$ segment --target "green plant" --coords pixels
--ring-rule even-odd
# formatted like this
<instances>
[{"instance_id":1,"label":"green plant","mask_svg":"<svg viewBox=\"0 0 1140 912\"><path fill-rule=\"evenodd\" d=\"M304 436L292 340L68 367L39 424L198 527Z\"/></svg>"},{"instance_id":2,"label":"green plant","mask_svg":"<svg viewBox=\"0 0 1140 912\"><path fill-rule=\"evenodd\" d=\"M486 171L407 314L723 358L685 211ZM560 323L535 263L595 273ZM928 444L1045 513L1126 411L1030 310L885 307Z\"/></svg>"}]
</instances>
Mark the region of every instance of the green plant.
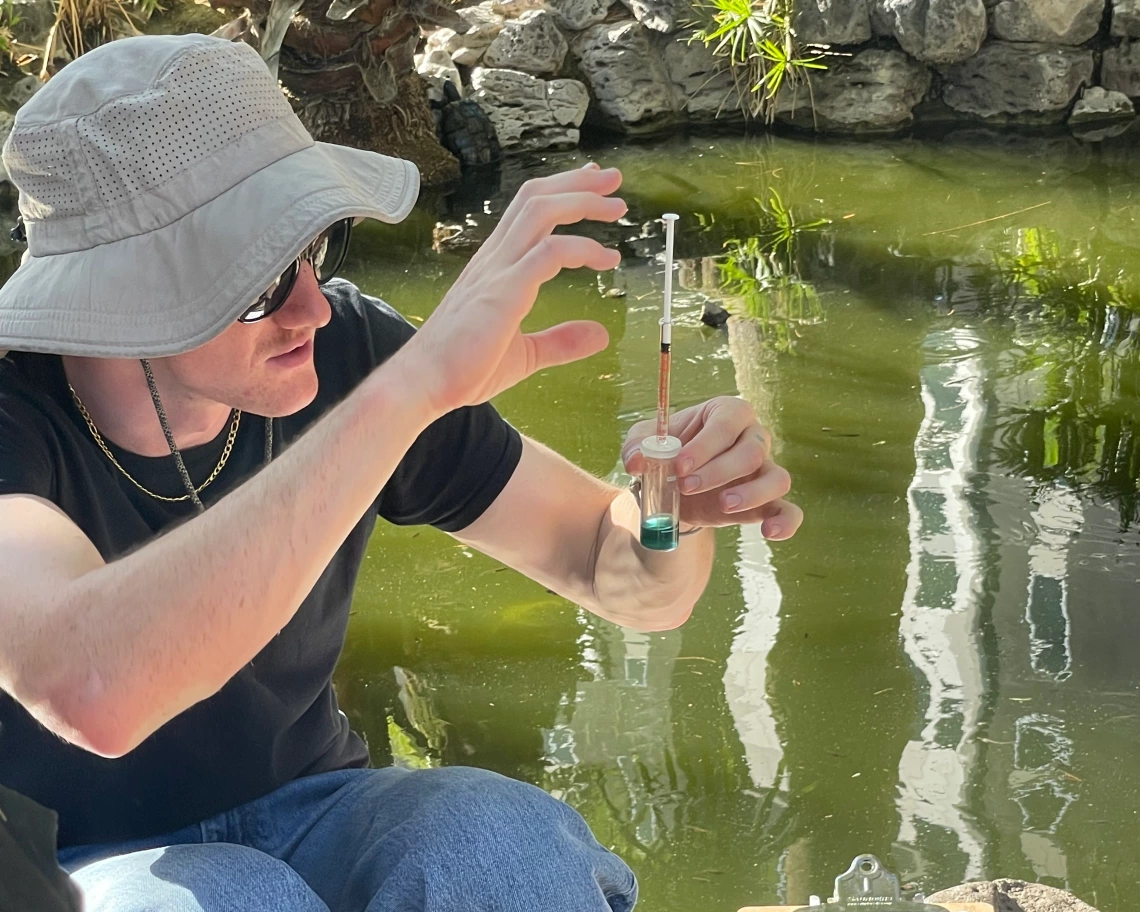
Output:
<instances>
[{"instance_id":1,"label":"green plant","mask_svg":"<svg viewBox=\"0 0 1140 912\"><path fill-rule=\"evenodd\" d=\"M14 37L14 29L21 21L20 13L16 9L12 0L4 0L0 5L0 71L12 63L15 56L16 41Z\"/></svg>"},{"instance_id":2,"label":"green plant","mask_svg":"<svg viewBox=\"0 0 1140 912\"><path fill-rule=\"evenodd\" d=\"M791 0L695 0L693 10L697 17L695 30L686 40L699 41L712 48L714 56L726 60L743 109L750 116L770 123L775 116L778 94L785 85L793 91L805 83L810 93L809 70L827 69L822 62L824 48L800 45L792 26Z\"/></svg>"}]
</instances>

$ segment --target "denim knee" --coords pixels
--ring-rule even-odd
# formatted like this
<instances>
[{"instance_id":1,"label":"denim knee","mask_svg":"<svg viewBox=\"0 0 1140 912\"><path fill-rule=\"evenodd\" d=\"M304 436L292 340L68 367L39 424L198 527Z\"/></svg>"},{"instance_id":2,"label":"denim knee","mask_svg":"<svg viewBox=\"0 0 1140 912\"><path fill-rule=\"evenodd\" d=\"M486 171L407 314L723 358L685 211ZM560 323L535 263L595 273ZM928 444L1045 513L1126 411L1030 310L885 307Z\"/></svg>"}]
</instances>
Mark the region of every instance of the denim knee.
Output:
<instances>
[{"instance_id":1,"label":"denim knee","mask_svg":"<svg viewBox=\"0 0 1140 912\"><path fill-rule=\"evenodd\" d=\"M247 912L329 912L328 908L289 865L245 846L223 843L176 845L115 856L82 867L73 876L83 893L85 912L227 912L237 908Z\"/></svg>"}]
</instances>

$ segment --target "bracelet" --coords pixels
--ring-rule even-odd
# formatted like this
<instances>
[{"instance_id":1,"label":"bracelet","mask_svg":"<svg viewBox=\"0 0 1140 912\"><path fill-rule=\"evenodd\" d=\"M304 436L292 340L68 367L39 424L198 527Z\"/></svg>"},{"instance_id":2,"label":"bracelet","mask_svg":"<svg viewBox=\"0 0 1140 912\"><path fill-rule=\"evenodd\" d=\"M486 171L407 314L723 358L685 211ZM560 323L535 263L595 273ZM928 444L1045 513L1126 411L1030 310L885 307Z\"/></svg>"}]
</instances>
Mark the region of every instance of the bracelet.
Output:
<instances>
[{"instance_id":1,"label":"bracelet","mask_svg":"<svg viewBox=\"0 0 1140 912\"><path fill-rule=\"evenodd\" d=\"M641 509L641 481L640 477L635 477L630 482L629 489L637 504L639 509ZM678 537L690 536L703 531L705 527L695 526L692 528L682 532L678 532Z\"/></svg>"}]
</instances>

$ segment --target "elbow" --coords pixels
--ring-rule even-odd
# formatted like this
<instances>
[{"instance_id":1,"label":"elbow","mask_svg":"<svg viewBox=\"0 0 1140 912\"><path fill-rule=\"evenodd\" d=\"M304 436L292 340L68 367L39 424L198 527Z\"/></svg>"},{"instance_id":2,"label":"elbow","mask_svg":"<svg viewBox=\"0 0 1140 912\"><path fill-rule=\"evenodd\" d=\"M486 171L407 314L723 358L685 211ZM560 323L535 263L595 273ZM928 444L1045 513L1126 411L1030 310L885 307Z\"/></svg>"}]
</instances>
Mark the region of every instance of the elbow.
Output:
<instances>
[{"instance_id":1,"label":"elbow","mask_svg":"<svg viewBox=\"0 0 1140 912\"><path fill-rule=\"evenodd\" d=\"M132 751L146 736L123 701L109 699L96 676L90 676L87 680L58 688L41 700L32 702L29 708L42 724L58 736L84 750L104 758L116 759Z\"/></svg>"}]
</instances>

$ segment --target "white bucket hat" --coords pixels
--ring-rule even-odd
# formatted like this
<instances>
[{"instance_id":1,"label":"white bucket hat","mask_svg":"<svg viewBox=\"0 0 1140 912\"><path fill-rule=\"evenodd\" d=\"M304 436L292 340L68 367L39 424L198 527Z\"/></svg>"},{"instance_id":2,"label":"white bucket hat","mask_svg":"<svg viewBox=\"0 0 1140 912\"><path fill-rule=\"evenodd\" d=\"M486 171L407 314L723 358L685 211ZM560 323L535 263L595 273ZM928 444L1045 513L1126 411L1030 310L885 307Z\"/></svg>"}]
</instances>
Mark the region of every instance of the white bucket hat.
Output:
<instances>
[{"instance_id":1,"label":"white bucket hat","mask_svg":"<svg viewBox=\"0 0 1140 912\"><path fill-rule=\"evenodd\" d=\"M20 194L19 205L29 248L21 265L0 291L0 348L97 357L146 358L184 353L210 340L236 320L319 233L341 218L363 216L393 223L405 218L418 198L419 174L411 162L312 140L257 53L250 46L199 35L129 37L97 48L68 65L19 111L2 157Z\"/></svg>"}]
</instances>

